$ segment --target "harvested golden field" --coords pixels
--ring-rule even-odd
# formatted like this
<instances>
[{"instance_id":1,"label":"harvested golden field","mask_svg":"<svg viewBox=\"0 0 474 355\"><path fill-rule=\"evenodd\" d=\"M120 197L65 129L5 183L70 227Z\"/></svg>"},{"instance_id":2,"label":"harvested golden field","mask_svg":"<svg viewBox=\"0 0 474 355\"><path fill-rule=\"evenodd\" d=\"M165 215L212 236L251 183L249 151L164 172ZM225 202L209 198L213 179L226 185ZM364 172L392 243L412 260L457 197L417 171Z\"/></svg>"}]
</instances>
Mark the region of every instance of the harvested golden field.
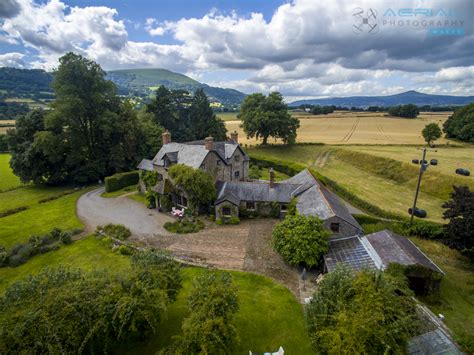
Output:
<instances>
[{"instance_id":1,"label":"harvested golden field","mask_svg":"<svg viewBox=\"0 0 474 355\"><path fill-rule=\"evenodd\" d=\"M416 119L391 118L387 117L385 113L355 112L338 111L328 115L315 116L302 113L292 115L300 119L300 126L298 133L297 142L319 142L329 144L385 144L389 145L400 144L423 144L424 142L421 133L426 124L433 122L441 124L452 114L448 112L423 113ZM260 143L253 139L247 139L242 129L239 126L241 121L235 120L230 120L226 122L227 130L232 131L237 130L240 134L239 140L244 144L254 145ZM446 143L446 139L442 138L436 143ZM275 143L271 139L268 143Z\"/></svg>"}]
</instances>

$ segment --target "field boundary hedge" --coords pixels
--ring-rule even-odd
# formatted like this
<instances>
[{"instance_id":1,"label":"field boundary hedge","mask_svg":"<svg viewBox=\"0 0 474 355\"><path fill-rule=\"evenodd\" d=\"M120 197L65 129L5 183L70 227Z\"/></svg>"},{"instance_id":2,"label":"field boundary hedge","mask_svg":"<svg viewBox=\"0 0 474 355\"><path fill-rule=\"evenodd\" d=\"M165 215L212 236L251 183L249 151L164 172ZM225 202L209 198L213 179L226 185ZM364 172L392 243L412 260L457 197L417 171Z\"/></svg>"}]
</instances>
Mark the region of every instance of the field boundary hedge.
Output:
<instances>
[{"instance_id":1,"label":"field boundary hedge","mask_svg":"<svg viewBox=\"0 0 474 355\"><path fill-rule=\"evenodd\" d=\"M137 184L139 181L139 171L132 171L128 172L115 174L111 176L105 178L105 192L113 192L121 189L128 186Z\"/></svg>"},{"instance_id":2,"label":"field boundary hedge","mask_svg":"<svg viewBox=\"0 0 474 355\"><path fill-rule=\"evenodd\" d=\"M282 160L259 156L259 155L250 154L251 159L254 164L262 168L268 168L272 167L277 171L284 173L287 175L292 176L307 168L322 184L345 200L349 202L356 207L359 208L365 212L376 216L382 218L397 220L401 221L409 219L397 213L384 210L360 198L333 180L313 169L309 168L302 164Z\"/></svg>"}]
</instances>

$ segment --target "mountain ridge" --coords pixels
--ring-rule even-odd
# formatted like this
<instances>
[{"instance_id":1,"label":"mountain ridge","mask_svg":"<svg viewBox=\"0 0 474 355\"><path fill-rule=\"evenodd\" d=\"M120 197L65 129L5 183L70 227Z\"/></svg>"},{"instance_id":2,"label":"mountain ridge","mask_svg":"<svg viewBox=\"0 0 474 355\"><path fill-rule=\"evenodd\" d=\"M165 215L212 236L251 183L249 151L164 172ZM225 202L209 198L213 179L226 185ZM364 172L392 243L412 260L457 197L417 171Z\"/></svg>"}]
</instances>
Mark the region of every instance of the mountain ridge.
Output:
<instances>
[{"instance_id":1,"label":"mountain ridge","mask_svg":"<svg viewBox=\"0 0 474 355\"><path fill-rule=\"evenodd\" d=\"M290 103L289 106L312 105L330 106L330 105L351 107L364 108L371 106L379 106L388 107L406 104L414 104L418 106L422 106L426 105L435 106L465 105L474 101L474 96L435 95L423 93L414 90L410 90L405 92L390 95L380 96L357 96L339 97L316 99L297 100Z\"/></svg>"}]
</instances>

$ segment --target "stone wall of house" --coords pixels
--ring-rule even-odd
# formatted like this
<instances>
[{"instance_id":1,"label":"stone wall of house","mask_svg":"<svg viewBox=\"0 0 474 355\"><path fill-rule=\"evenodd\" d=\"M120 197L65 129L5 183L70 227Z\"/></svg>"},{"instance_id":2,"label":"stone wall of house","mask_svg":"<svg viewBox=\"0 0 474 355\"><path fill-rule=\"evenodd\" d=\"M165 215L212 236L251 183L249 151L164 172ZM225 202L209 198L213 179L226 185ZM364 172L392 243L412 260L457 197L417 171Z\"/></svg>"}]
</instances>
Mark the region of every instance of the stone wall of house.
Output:
<instances>
[{"instance_id":1,"label":"stone wall of house","mask_svg":"<svg viewBox=\"0 0 474 355\"><path fill-rule=\"evenodd\" d=\"M216 220L228 218L223 212L225 208L229 208L231 213L230 216L233 217L238 217L239 215L239 208L233 204L227 201L224 201L215 207L215 214Z\"/></svg>"},{"instance_id":2,"label":"stone wall of house","mask_svg":"<svg viewBox=\"0 0 474 355\"><path fill-rule=\"evenodd\" d=\"M231 177L231 168L224 163L217 155L216 153L212 153L207 155L203 162L203 170L210 174L215 180L230 181Z\"/></svg>"},{"instance_id":3,"label":"stone wall of house","mask_svg":"<svg viewBox=\"0 0 474 355\"><path fill-rule=\"evenodd\" d=\"M333 236L344 237L348 237L356 235L360 233L361 231L357 228L356 227L337 216L335 216L325 220L324 221L323 223L325 227L326 228L331 231ZM338 223L339 225L339 232L333 232L331 229L331 224L334 223Z\"/></svg>"},{"instance_id":4,"label":"stone wall of house","mask_svg":"<svg viewBox=\"0 0 474 355\"><path fill-rule=\"evenodd\" d=\"M244 156L241 151L237 148L231 157L229 161L231 169L231 181L247 181L248 179L249 162L245 162L244 160ZM236 172L238 172L238 176L236 176Z\"/></svg>"}]
</instances>

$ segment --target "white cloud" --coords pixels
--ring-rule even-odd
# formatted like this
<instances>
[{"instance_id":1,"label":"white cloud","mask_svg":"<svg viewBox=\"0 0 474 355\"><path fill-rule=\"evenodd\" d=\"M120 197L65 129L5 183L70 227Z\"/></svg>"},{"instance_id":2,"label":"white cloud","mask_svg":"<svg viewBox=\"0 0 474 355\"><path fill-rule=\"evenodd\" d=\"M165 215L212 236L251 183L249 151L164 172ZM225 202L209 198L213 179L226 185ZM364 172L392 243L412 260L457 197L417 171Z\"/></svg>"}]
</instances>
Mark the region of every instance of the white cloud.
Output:
<instances>
[{"instance_id":1,"label":"white cloud","mask_svg":"<svg viewBox=\"0 0 474 355\"><path fill-rule=\"evenodd\" d=\"M57 58L68 51L75 51L97 61L106 69L142 67L161 67L191 74L198 79L209 73L249 73L245 79L221 82L221 86L240 89L246 92L280 90L287 96L337 96L352 94L386 94L413 88L417 85L428 90L455 90L467 93L473 89L466 83L473 78L472 49L473 34L466 30L465 37L431 37L426 35L426 30L417 28L383 28L376 34L354 34L353 29L354 19L352 15L354 4L345 0L327 2L311 0L294 0L278 7L268 21L259 12L243 17L234 12L225 15L214 9L201 18L183 18L174 22L162 22L149 17L142 28L151 36L158 37L170 33L176 41L173 45L129 40L125 24L115 9L101 6L81 7L70 7L59 0L52 0L38 4L30 0L8 0L12 4L18 2L17 15L0 22L3 42L20 43L38 52L37 57L30 61L31 66L49 69L57 65ZM452 0L449 7L465 14L470 14L465 1ZM367 8L381 5L370 0L360 0L356 6ZM417 0L406 0L404 7L416 6ZM429 80L435 81L437 85L428 85Z\"/></svg>"},{"instance_id":2,"label":"white cloud","mask_svg":"<svg viewBox=\"0 0 474 355\"><path fill-rule=\"evenodd\" d=\"M23 60L24 56L24 54L16 52L10 52L12 53L0 54L0 67L4 66L21 68L25 67L25 64Z\"/></svg>"}]
</instances>

